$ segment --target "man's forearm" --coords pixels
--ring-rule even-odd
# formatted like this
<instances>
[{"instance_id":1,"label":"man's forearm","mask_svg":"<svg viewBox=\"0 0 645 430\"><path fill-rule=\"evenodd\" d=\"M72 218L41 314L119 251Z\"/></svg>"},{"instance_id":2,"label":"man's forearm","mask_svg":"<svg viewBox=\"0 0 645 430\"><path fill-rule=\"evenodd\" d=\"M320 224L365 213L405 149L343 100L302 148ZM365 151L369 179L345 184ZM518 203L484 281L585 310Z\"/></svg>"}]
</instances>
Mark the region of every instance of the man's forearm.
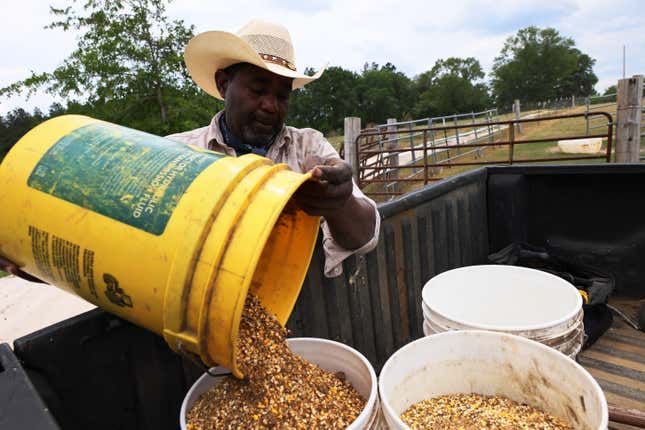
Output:
<instances>
[{"instance_id":1,"label":"man's forearm","mask_svg":"<svg viewBox=\"0 0 645 430\"><path fill-rule=\"evenodd\" d=\"M376 221L374 207L367 202L352 195L347 201L343 207L326 216L325 219L329 227L334 240L342 247L350 250L358 249L367 243L373 237Z\"/></svg>"}]
</instances>

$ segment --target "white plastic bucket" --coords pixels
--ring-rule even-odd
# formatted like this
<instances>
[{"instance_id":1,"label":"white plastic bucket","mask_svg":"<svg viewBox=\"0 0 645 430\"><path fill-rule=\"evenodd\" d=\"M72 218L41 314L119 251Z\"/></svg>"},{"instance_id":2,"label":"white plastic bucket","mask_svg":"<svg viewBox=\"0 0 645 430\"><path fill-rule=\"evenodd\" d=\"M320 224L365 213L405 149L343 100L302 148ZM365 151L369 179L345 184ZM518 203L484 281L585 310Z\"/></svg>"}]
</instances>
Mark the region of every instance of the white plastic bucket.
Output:
<instances>
[{"instance_id":1,"label":"white plastic bucket","mask_svg":"<svg viewBox=\"0 0 645 430\"><path fill-rule=\"evenodd\" d=\"M608 422L608 412L605 397L600 387L587 371L573 360L540 343L521 337L502 333L482 331L453 331L421 338L405 346L393 354L385 364L379 376L379 391L384 417L391 430L410 430L399 417L410 406L420 401L445 394L472 393L487 395L502 395L519 402L525 403L566 420L577 430L606 430Z\"/></svg>"},{"instance_id":2,"label":"white plastic bucket","mask_svg":"<svg viewBox=\"0 0 645 430\"><path fill-rule=\"evenodd\" d=\"M582 299L576 288L568 282L558 277L542 271L522 267L499 265L481 265L464 267L445 272L429 280L422 290L422 307L425 325L437 332L456 330L484 330L497 331L522 336L548 345L574 358L582 347L584 333L583 323Z\"/></svg>"},{"instance_id":3,"label":"white plastic bucket","mask_svg":"<svg viewBox=\"0 0 645 430\"><path fill-rule=\"evenodd\" d=\"M544 339L538 338L530 340L538 341L568 356L575 360L580 351L584 340L583 313L581 309L579 314L569 327L558 336ZM424 310L423 333L426 336L449 331L456 331L463 330L465 327L455 326L445 326L441 325L441 318L436 316L432 317L428 315L424 304ZM521 335L524 333L508 331L509 334Z\"/></svg>"},{"instance_id":4,"label":"white plastic bucket","mask_svg":"<svg viewBox=\"0 0 645 430\"><path fill-rule=\"evenodd\" d=\"M365 408L352 424L346 430L376 430L381 428L381 416L378 398L377 378L372 366L362 354L354 349L341 343L325 339L311 338L290 338L288 343L292 352L317 365L324 370L332 372L342 371L348 380L361 396L367 399ZM186 430L186 414L203 393L222 381L224 377L215 377L204 374L195 382L185 397L180 410L180 425L182 430ZM227 369L215 368L213 373L218 373Z\"/></svg>"},{"instance_id":5,"label":"white plastic bucket","mask_svg":"<svg viewBox=\"0 0 645 430\"><path fill-rule=\"evenodd\" d=\"M564 321L547 329L527 330L487 330L490 331L500 331L527 337L533 340L540 341L553 338L555 333L562 335L575 330L582 322L584 314L582 309L572 318ZM422 301L422 309L424 321L432 322L434 326L441 327L443 331L479 328L475 326L470 326L458 323L437 313L431 311L427 304Z\"/></svg>"}]
</instances>

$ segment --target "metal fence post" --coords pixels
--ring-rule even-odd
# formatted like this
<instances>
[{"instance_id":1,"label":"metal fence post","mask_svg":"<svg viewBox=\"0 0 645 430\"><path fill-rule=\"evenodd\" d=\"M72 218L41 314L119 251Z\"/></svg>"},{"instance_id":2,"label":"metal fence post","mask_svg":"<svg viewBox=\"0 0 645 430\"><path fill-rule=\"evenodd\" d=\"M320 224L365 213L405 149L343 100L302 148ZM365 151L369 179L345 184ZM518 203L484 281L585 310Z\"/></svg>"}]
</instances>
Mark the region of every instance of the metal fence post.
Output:
<instances>
[{"instance_id":1,"label":"metal fence post","mask_svg":"<svg viewBox=\"0 0 645 430\"><path fill-rule=\"evenodd\" d=\"M388 179L392 179L395 183L395 192L398 192L398 184L399 170L398 172L400 160L399 160L399 152L392 152L388 157ZM398 145L398 134L396 134L397 127L394 125L398 120L394 118L388 118L386 131L389 133L386 134L387 138L386 143L387 141L386 149L396 149Z\"/></svg>"},{"instance_id":2,"label":"metal fence post","mask_svg":"<svg viewBox=\"0 0 645 430\"><path fill-rule=\"evenodd\" d=\"M352 167L354 179L358 185L359 182L359 169L356 139L360 133L361 125L361 119L357 117L345 117L344 122L344 149L345 161L351 165Z\"/></svg>"},{"instance_id":3,"label":"metal fence post","mask_svg":"<svg viewBox=\"0 0 645 430\"><path fill-rule=\"evenodd\" d=\"M514 103L514 107L515 117L517 121L521 120L520 119L520 101L519 99L515 99ZM515 125L517 125L517 133L521 135L522 130L521 129L521 125L519 122Z\"/></svg>"},{"instance_id":4,"label":"metal fence post","mask_svg":"<svg viewBox=\"0 0 645 430\"><path fill-rule=\"evenodd\" d=\"M413 127L411 121L408 125L409 136L411 152L411 157L413 168L413 172L417 172L416 165L416 151L415 151Z\"/></svg>"},{"instance_id":5,"label":"metal fence post","mask_svg":"<svg viewBox=\"0 0 645 430\"><path fill-rule=\"evenodd\" d=\"M457 154L460 154L460 147L459 149L460 142L458 124L457 116L455 113L453 116L453 120L455 127L455 136L457 148Z\"/></svg>"},{"instance_id":6,"label":"metal fence post","mask_svg":"<svg viewBox=\"0 0 645 430\"><path fill-rule=\"evenodd\" d=\"M616 162L621 163L636 163L640 161L640 128L642 112L643 75L637 75L630 78L618 80L617 116L616 139Z\"/></svg>"},{"instance_id":7,"label":"metal fence post","mask_svg":"<svg viewBox=\"0 0 645 430\"><path fill-rule=\"evenodd\" d=\"M588 115L590 110L590 99L591 98L587 97L585 99L585 113L586 131L586 135L589 135L589 119Z\"/></svg>"},{"instance_id":8,"label":"metal fence post","mask_svg":"<svg viewBox=\"0 0 645 430\"><path fill-rule=\"evenodd\" d=\"M435 145L435 134L433 128L433 119L429 117L428 122L428 128L430 129L431 139L432 140L431 147L432 154L433 164L437 164L437 159Z\"/></svg>"},{"instance_id":9,"label":"metal fence post","mask_svg":"<svg viewBox=\"0 0 645 430\"><path fill-rule=\"evenodd\" d=\"M515 131L515 127L511 126L510 126L508 130L509 130L509 164L513 164L514 155L514 151Z\"/></svg>"},{"instance_id":10,"label":"metal fence post","mask_svg":"<svg viewBox=\"0 0 645 430\"><path fill-rule=\"evenodd\" d=\"M447 132L446 125L445 116L441 118L442 120L442 125L444 136L444 145L449 145ZM448 158L450 158L450 150L451 149L447 148L445 150L447 157Z\"/></svg>"},{"instance_id":11,"label":"metal fence post","mask_svg":"<svg viewBox=\"0 0 645 430\"><path fill-rule=\"evenodd\" d=\"M473 127L473 129L475 137L475 141L477 141L478 137L477 132L477 128L475 127ZM473 112L471 112L472 119L472 123L475 124L476 122L475 117L475 113Z\"/></svg>"}]
</instances>

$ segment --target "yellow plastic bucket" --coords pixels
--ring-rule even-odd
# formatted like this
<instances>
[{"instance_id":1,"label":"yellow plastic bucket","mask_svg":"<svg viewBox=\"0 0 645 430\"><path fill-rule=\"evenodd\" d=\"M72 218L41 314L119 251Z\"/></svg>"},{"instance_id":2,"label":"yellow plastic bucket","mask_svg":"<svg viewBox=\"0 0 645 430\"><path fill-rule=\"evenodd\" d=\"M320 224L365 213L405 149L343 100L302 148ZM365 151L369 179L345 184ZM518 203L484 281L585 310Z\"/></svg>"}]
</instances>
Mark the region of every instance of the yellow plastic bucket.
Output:
<instances>
[{"instance_id":1,"label":"yellow plastic bucket","mask_svg":"<svg viewBox=\"0 0 645 430\"><path fill-rule=\"evenodd\" d=\"M253 291L284 325L292 311L309 264L318 232L319 218L306 215L289 201L291 196L309 176L289 171L286 166L252 154L236 158L176 143L156 136L82 116L68 115L49 120L30 131L13 147L0 164L0 254L22 266L25 271L77 295L125 319L160 334L174 350L198 355L207 366L221 364L241 376L235 361L234 352L240 318L247 293Z\"/></svg>"}]
</instances>

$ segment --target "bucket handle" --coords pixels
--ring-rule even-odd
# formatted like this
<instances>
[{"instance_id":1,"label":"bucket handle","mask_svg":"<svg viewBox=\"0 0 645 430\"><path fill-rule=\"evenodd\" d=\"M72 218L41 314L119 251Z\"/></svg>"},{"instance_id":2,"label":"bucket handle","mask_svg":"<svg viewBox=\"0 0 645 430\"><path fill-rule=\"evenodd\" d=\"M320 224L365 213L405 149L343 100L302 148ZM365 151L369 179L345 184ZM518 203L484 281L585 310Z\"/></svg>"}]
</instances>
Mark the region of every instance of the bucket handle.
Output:
<instances>
[{"instance_id":1,"label":"bucket handle","mask_svg":"<svg viewBox=\"0 0 645 430\"><path fill-rule=\"evenodd\" d=\"M197 355L190 351L186 350L183 346L182 342L179 342L178 347L178 353L182 356L188 359L204 370L205 373L212 377L219 377L232 375L232 372L227 369L223 370L217 370L220 369L225 369L220 367L209 367L205 365Z\"/></svg>"}]
</instances>

